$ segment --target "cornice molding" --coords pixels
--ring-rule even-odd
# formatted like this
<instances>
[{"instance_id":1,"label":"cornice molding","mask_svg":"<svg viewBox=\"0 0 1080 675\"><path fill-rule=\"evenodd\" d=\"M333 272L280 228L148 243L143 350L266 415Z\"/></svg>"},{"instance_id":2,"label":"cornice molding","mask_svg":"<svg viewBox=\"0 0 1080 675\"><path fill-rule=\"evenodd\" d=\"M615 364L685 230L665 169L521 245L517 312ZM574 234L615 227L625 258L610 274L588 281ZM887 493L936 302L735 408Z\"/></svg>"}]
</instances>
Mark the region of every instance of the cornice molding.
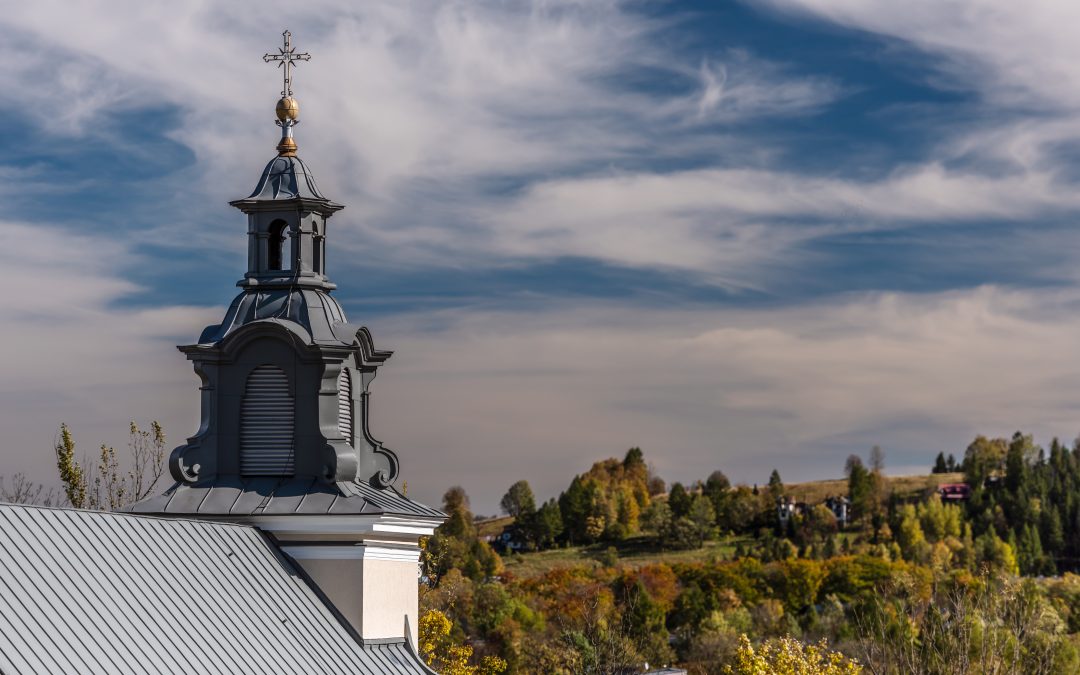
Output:
<instances>
[{"instance_id":1,"label":"cornice molding","mask_svg":"<svg viewBox=\"0 0 1080 675\"><path fill-rule=\"evenodd\" d=\"M378 560L415 563L419 561L420 551L418 547L393 547L359 544L355 545L298 545L282 546L280 550L287 555L296 560Z\"/></svg>"}]
</instances>

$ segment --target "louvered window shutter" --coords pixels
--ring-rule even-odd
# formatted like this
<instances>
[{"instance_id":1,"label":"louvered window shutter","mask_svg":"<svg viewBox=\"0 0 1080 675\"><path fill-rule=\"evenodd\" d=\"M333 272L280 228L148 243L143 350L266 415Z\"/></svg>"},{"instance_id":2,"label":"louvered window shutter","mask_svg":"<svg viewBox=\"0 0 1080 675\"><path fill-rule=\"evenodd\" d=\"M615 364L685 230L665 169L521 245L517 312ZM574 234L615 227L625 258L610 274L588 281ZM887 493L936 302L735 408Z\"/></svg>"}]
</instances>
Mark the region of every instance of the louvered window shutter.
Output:
<instances>
[{"instance_id":1,"label":"louvered window shutter","mask_svg":"<svg viewBox=\"0 0 1080 675\"><path fill-rule=\"evenodd\" d=\"M289 391L287 375L282 369L270 365L256 367L250 374L246 384L241 413L241 474L246 475L292 475L294 471L294 452L293 443L294 421L294 403Z\"/></svg>"},{"instance_id":2,"label":"louvered window shutter","mask_svg":"<svg viewBox=\"0 0 1080 675\"><path fill-rule=\"evenodd\" d=\"M353 442L353 403L351 385L351 377L347 369L343 368L338 379L338 386L339 396L338 400L339 414L339 431L351 446Z\"/></svg>"}]
</instances>

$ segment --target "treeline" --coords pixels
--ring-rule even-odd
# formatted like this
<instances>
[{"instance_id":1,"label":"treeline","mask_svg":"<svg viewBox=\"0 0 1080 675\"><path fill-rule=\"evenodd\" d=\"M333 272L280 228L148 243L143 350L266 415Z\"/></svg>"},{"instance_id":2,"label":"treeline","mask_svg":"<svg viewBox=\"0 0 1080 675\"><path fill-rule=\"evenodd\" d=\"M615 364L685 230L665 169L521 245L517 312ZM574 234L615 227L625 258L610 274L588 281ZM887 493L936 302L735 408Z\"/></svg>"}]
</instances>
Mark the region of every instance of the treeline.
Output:
<instances>
[{"instance_id":1,"label":"treeline","mask_svg":"<svg viewBox=\"0 0 1080 675\"><path fill-rule=\"evenodd\" d=\"M1035 444L1032 437L1018 432L1011 439L978 437L965 449L961 462L939 454L932 473L961 472L969 493L955 505L942 505L931 484L913 494L899 494L887 489L883 453L875 447L867 462L854 454L845 461L846 491L847 517L843 523L824 503L806 504L784 522L777 507L788 493L776 469L765 486L732 486L721 470L688 487L676 482L667 489L663 480L649 471L640 448L631 448L622 461L611 459L596 463L587 473L576 476L562 494L538 507L526 480L513 485L501 502L504 510L516 519L508 532L515 548L536 551L558 546L614 544L632 537L651 536L657 549L692 549L715 537L748 535L771 544L758 552L768 558L776 547L773 538L785 539L803 556L827 556L850 550L850 538L837 540L833 537L843 526L848 532L864 534L872 546L885 546L893 554L920 563L945 553L933 545L942 542L959 561L977 562L989 557L1014 561L1019 574L1044 575L1080 570L1080 444L1069 449L1054 438L1047 451Z\"/></svg>"}]
</instances>

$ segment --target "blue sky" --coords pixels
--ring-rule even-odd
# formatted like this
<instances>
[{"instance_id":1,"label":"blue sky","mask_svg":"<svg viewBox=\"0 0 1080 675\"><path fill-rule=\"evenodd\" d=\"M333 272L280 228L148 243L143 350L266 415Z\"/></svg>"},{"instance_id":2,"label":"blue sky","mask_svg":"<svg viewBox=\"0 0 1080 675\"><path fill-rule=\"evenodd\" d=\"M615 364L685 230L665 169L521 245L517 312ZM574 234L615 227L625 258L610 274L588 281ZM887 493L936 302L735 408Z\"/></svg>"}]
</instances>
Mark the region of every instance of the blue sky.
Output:
<instances>
[{"instance_id":1,"label":"blue sky","mask_svg":"<svg viewBox=\"0 0 1080 675\"><path fill-rule=\"evenodd\" d=\"M1069 32L1080 12L1061 3L823 0L745 2L509 1L356 3L322 0L299 9L290 3L26 3L0 17L13 52L0 79L11 99L3 141L1 255L13 286L2 300L0 374L1 471L50 480L49 447L59 422L68 421L83 449L123 443L127 420L160 418L176 443L197 428L196 380L173 347L221 316L244 266L244 222L225 202L247 194L277 143L272 111L280 74L260 61L287 22L297 46L315 55L295 71L303 118L296 140L325 193L348 207L331 221L329 271L351 319L369 325L379 345L398 352L374 385L374 433L399 452L411 495L435 503L450 484L464 484L479 511L492 512L508 484L527 477L542 496L553 496L593 461L640 444L662 477L690 482L720 467L737 481L762 482L774 466L789 480L837 476L847 455L881 445L895 474L923 469L939 450L960 454L975 433L1077 436L1080 364L1075 348L1080 158L1080 50Z\"/></svg>"}]
</instances>

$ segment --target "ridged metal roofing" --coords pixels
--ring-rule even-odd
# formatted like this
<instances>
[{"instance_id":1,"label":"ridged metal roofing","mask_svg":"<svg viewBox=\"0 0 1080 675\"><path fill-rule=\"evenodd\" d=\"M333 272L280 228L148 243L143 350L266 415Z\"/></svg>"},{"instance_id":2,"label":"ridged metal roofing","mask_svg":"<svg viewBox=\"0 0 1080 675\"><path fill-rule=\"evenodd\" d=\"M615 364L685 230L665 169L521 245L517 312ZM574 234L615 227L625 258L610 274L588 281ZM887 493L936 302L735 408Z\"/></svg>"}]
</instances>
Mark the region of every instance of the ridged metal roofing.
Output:
<instances>
[{"instance_id":1,"label":"ridged metal roofing","mask_svg":"<svg viewBox=\"0 0 1080 675\"><path fill-rule=\"evenodd\" d=\"M284 200L298 198L314 199L327 201L319 190L311 173L299 157L289 157L277 156L266 165L255 189L245 200Z\"/></svg>"},{"instance_id":2,"label":"ridged metal roofing","mask_svg":"<svg viewBox=\"0 0 1080 675\"><path fill-rule=\"evenodd\" d=\"M392 487L379 489L363 481L328 483L313 478L217 476L209 480L192 484L176 483L163 493L132 505L129 509L132 513L155 514L185 514L237 516L303 514L309 515L358 514L415 516L445 519L445 514L438 510L407 498Z\"/></svg>"},{"instance_id":3,"label":"ridged metal roofing","mask_svg":"<svg viewBox=\"0 0 1080 675\"><path fill-rule=\"evenodd\" d=\"M361 645L339 622L273 545L253 527L121 514L0 504L0 674L15 675L46 673L109 673L140 675L144 673L301 674L430 674L404 642Z\"/></svg>"},{"instance_id":4,"label":"ridged metal roofing","mask_svg":"<svg viewBox=\"0 0 1080 675\"><path fill-rule=\"evenodd\" d=\"M358 326L347 324L344 312L335 299L322 289L289 288L269 290L248 290L241 293L233 300L221 324L208 326L199 338L199 345L216 344L246 325L260 321L291 322L300 326L307 332L304 343L352 345Z\"/></svg>"}]
</instances>

